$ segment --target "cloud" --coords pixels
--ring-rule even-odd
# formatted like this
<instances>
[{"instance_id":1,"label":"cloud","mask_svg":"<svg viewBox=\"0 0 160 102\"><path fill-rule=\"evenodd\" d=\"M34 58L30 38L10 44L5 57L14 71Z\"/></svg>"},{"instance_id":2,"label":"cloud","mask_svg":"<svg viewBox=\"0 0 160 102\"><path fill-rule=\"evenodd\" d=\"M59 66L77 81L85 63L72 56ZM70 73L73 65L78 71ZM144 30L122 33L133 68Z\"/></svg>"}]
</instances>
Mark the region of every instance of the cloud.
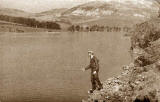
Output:
<instances>
[{"instance_id":1,"label":"cloud","mask_svg":"<svg viewBox=\"0 0 160 102\"><path fill-rule=\"evenodd\" d=\"M86 0L0 0L0 6L8 8L14 8L24 10L30 12L39 12L51 9L63 7L64 8L72 7L79 4L87 2Z\"/></svg>"}]
</instances>

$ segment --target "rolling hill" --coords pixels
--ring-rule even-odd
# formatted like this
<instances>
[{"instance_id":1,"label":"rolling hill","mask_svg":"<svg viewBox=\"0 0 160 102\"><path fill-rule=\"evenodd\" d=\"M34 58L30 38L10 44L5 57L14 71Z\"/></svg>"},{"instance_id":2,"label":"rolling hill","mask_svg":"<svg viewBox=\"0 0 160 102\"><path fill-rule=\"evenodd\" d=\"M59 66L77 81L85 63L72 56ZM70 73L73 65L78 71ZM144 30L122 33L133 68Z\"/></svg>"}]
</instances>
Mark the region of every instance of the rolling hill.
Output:
<instances>
[{"instance_id":1,"label":"rolling hill","mask_svg":"<svg viewBox=\"0 0 160 102\"><path fill-rule=\"evenodd\" d=\"M58 23L65 29L69 26L73 24L90 25L98 24L99 25L109 25L113 26L118 25L123 26L127 25L128 26L132 26L133 24L140 23L144 21L153 17L157 17L160 5L156 0L104 0L100 1L96 0L98 1L94 1L79 5L72 8L63 8L53 9L48 11L37 13L30 13L15 9L1 8L0 9L0 14L2 15L6 15L19 17L34 18L39 21L53 21Z\"/></svg>"},{"instance_id":2,"label":"rolling hill","mask_svg":"<svg viewBox=\"0 0 160 102\"><path fill-rule=\"evenodd\" d=\"M35 13L33 17L39 20L44 21L51 20L49 21L53 20L51 21L55 20L54 21L58 19L59 16L60 18L62 11L63 13L66 9L67 11L67 8L62 8L58 9L53 9L48 11L37 13Z\"/></svg>"},{"instance_id":3,"label":"rolling hill","mask_svg":"<svg viewBox=\"0 0 160 102\"><path fill-rule=\"evenodd\" d=\"M37 13L34 15L38 17L39 16L53 15L57 16L55 15L62 15L60 14L68 9L66 8L61 8L59 9L53 9L51 10L38 13Z\"/></svg>"},{"instance_id":4,"label":"rolling hill","mask_svg":"<svg viewBox=\"0 0 160 102\"><path fill-rule=\"evenodd\" d=\"M30 17L34 14L20 10L16 9L6 8L0 8L0 15L5 15L17 17Z\"/></svg>"},{"instance_id":5,"label":"rolling hill","mask_svg":"<svg viewBox=\"0 0 160 102\"><path fill-rule=\"evenodd\" d=\"M120 0L122 1L114 0L110 0L108 1L97 1L91 2L81 5L74 7L70 9L63 13L63 15L70 16L68 15L85 16L90 16L99 17L111 15L115 15L130 16L141 17L148 18L152 16L152 15L156 15L156 14L159 9L159 5L156 1L150 0L151 1L145 0Z\"/></svg>"},{"instance_id":6,"label":"rolling hill","mask_svg":"<svg viewBox=\"0 0 160 102\"><path fill-rule=\"evenodd\" d=\"M131 0L125 0L121 1L115 0L110 0L106 1L95 1L80 5L77 6L67 10L61 14L63 16L69 19L74 24L101 24L103 25L111 23L113 24L116 23L115 25L122 23L122 24L127 23L132 24L139 23L139 21L143 21L150 18L158 16L159 5L156 1L150 0L151 1L143 0L139 0L135 1ZM79 19L77 21L77 18L81 18Z\"/></svg>"}]
</instances>

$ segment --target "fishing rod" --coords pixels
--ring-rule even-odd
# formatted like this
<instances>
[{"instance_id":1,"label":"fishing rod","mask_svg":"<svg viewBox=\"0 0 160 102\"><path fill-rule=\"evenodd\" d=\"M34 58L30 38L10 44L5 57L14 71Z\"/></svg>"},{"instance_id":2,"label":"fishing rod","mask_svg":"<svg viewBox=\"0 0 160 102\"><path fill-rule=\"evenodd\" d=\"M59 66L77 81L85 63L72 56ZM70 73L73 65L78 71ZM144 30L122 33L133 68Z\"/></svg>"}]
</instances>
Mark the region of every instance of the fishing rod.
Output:
<instances>
[{"instance_id":1,"label":"fishing rod","mask_svg":"<svg viewBox=\"0 0 160 102\"><path fill-rule=\"evenodd\" d=\"M65 71L84 71L81 69L70 69L66 70L65 68Z\"/></svg>"},{"instance_id":2,"label":"fishing rod","mask_svg":"<svg viewBox=\"0 0 160 102\"><path fill-rule=\"evenodd\" d=\"M65 71L83 71L82 67L80 66L67 65L63 67L77 68L78 69L65 69Z\"/></svg>"}]
</instances>

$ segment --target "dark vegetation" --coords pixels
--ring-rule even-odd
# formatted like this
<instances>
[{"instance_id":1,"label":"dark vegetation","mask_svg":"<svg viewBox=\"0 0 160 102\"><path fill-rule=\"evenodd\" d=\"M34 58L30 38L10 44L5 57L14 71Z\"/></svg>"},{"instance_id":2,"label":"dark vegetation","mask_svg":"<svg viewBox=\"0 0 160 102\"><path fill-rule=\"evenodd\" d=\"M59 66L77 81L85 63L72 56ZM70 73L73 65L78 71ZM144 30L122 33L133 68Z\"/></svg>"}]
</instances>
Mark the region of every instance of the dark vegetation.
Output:
<instances>
[{"instance_id":1,"label":"dark vegetation","mask_svg":"<svg viewBox=\"0 0 160 102\"><path fill-rule=\"evenodd\" d=\"M150 102L150 99L149 98L144 96L145 97L141 99L137 98L133 101L135 102Z\"/></svg>"},{"instance_id":2,"label":"dark vegetation","mask_svg":"<svg viewBox=\"0 0 160 102\"><path fill-rule=\"evenodd\" d=\"M10 22L21 24L25 26L37 28L41 28L52 29L60 30L61 29L60 25L54 22L46 21L48 22L42 22L35 20L37 19L31 18L18 17L14 17L5 15L0 15L0 20Z\"/></svg>"},{"instance_id":3,"label":"dark vegetation","mask_svg":"<svg viewBox=\"0 0 160 102\"><path fill-rule=\"evenodd\" d=\"M92 32L96 31L103 32L103 31L108 32L122 32L120 31L127 32L128 32L132 29L129 27L124 27L112 26L114 27L106 26L94 25L90 26L80 25L73 25L69 27L68 30L68 31L75 32L75 31L82 32Z\"/></svg>"},{"instance_id":4,"label":"dark vegetation","mask_svg":"<svg viewBox=\"0 0 160 102\"><path fill-rule=\"evenodd\" d=\"M139 66L143 66L152 64L156 62L156 61L160 59L160 47L159 49L160 45L159 41L160 39L160 23L159 21L160 19L153 19L155 20L148 21L136 26L135 29L134 33L133 31L132 34L131 40L132 44L131 47L134 48L138 49L144 52L144 53L141 54L135 61L136 65L138 62Z\"/></svg>"},{"instance_id":5,"label":"dark vegetation","mask_svg":"<svg viewBox=\"0 0 160 102\"><path fill-rule=\"evenodd\" d=\"M135 26L134 30L135 28L135 30L132 35L132 47L138 46L139 47L144 49L145 48L151 45L151 42L158 40L160 37L160 29L158 29L159 24L155 22L156 23L152 22L145 22L139 25Z\"/></svg>"}]
</instances>

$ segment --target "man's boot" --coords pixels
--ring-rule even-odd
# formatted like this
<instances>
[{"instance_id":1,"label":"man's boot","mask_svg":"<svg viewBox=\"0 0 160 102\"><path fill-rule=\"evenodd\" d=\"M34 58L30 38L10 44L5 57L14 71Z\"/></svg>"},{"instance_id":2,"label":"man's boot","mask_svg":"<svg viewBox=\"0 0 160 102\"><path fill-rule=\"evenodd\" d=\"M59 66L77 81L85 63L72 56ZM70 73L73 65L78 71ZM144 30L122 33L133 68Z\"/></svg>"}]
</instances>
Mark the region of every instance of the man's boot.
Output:
<instances>
[{"instance_id":1,"label":"man's boot","mask_svg":"<svg viewBox=\"0 0 160 102\"><path fill-rule=\"evenodd\" d=\"M89 94L93 93L94 90L92 89L91 88L88 92Z\"/></svg>"},{"instance_id":2,"label":"man's boot","mask_svg":"<svg viewBox=\"0 0 160 102\"><path fill-rule=\"evenodd\" d=\"M103 89L103 84L102 84L98 87L98 91L99 90Z\"/></svg>"}]
</instances>

